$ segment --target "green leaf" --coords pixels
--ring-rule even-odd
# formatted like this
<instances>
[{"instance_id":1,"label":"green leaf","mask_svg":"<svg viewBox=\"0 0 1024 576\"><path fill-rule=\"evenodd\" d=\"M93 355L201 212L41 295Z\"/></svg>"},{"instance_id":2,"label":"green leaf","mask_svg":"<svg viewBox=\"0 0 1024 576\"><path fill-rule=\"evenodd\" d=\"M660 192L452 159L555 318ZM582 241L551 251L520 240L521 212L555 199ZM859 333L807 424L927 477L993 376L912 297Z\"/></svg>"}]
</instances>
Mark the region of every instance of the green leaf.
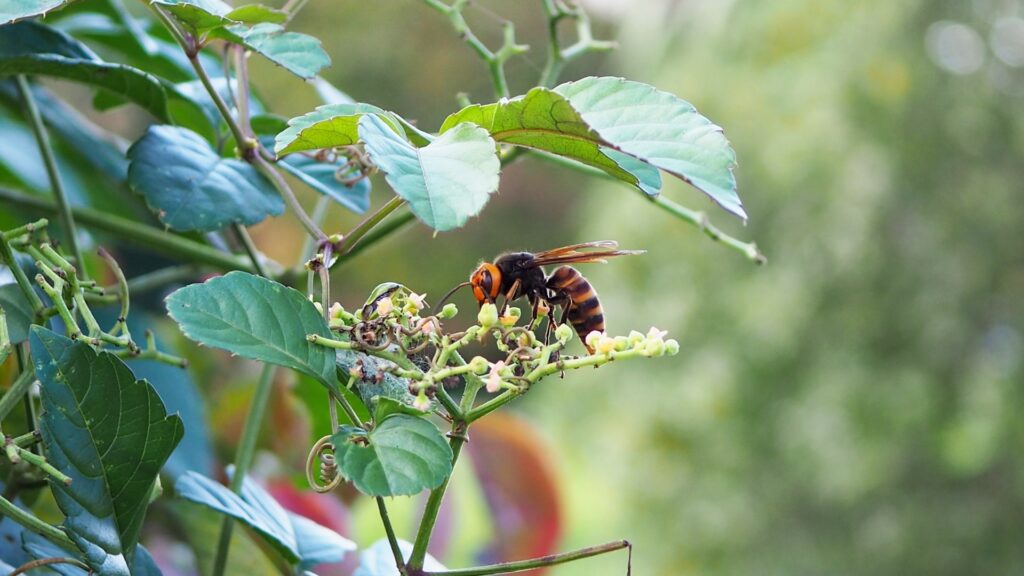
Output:
<instances>
[{"instance_id":1,"label":"green leaf","mask_svg":"<svg viewBox=\"0 0 1024 576\"><path fill-rule=\"evenodd\" d=\"M286 31L281 25L270 23L261 23L250 27L243 25L233 25L214 31L212 35L240 44L258 53L301 78L308 79L314 78L320 70L330 65L330 58L323 49L320 41L310 35Z\"/></svg>"},{"instance_id":2,"label":"green leaf","mask_svg":"<svg viewBox=\"0 0 1024 576\"><path fill-rule=\"evenodd\" d=\"M368 156L385 175L387 181L397 194L408 201L413 212L418 218L436 230L445 231L462 226L470 217L478 214L498 186L500 167L494 141L484 129L471 123L464 123L450 129L428 145L421 148L414 147L385 124L377 115L367 115L359 120L359 134L365 145Z\"/></svg>"},{"instance_id":3,"label":"green leaf","mask_svg":"<svg viewBox=\"0 0 1024 576\"><path fill-rule=\"evenodd\" d=\"M218 547L218 543L224 519L223 515L207 507L183 500L173 500L167 503L167 508L174 514L174 525L180 529L190 551L195 557L195 575L206 576L212 574ZM224 575L239 575L262 576L280 573L280 568L275 563L278 559L276 554L268 555L261 537L251 530L236 529L231 532L230 550ZM322 390L318 385L316 389L322 398Z\"/></svg>"},{"instance_id":4,"label":"green leaf","mask_svg":"<svg viewBox=\"0 0 1024 576\"><path fill-rule=\"evenodd\" d=\"M286 511L269 493L248 477L244 478L241 494L236 494L224 486L191 470L178 478L174 490L182 498L207 507L238 520L252 529L271 544L292 564L298 564L300 571L318 564L339 562L344 559L347 552L356 548L354 543L333 531L306 518Z\"/></svg>"},{"instance_id":5,"label":"green leaf","mask_svg":"<svg viewBox=\"0 0 1024 576\"><path fill-rule=\"evenodd\" d=\"M358 429L344 429L332 437L336 460L343 474L354 483L357 489L370 496L395 496L416 494L426 489L437 488L452 472L452 451L442 435L429 420L405 414L393 414L378 423L364 438Z\"/></svg>"},{"instance_id":6,"label":"green leaf","mask_svg":"<svg viewBox=\"0 0 1024 576\"><path fill-rule=\"evenodd\" d=\"M358 125L359 119L366 114L390 114L371 104L343 103L320 106L308 114L288 120L288 128L276 136L274 149L278 157L296 152L352 145L359 141ZM389 117L389 123L396 131L400 130L398 122Z\"/></svg>"},{"instance_id":7,"label":"green leaf","mask_svg":"<svg viewBox=\"0 0 1024 576\"><path fill-rule=\"evenodd\" d=\"M487 105L471 105L448 117L443 123L440 130L442 134L463 122L471 122L485 128L496 141L521 146L562 156L599 169L619 179L634 185L640 185L638 178L601 150L606 143L597 132L591 129L566 98L546 88L534 88L524 96Z\"/></svg>"},{"instance_id":8,"label":"green leaf","mask_svg":"<svg viewBox=\"0 0 1024 576\"><path fill-rule=\"evenodd\" d=\"M358 170L351 167L346 167L347 157L340 155L333 161L321 161L314 157L300 154L287 156L278 162L279 166L316 191L331 198L344 207L358 214L366 212L370 204L371 183L369 177L362 177ZM266 134L261 128L271 128L270 123L265 121L267 116L253 118L252 127L257 134ZM270 149L273 145L272 136L259 137L264 146ZM341 181L342 178L355 180L352 184L348 185ZM278 133L282 128L276 128L270 133Z\"/></svg>"},{"instance_id":9,"label":"green leaf","mask_svg":"<svg viewBox=\"0 0 1024 576\"><path fill-rule=\"evenodd\" d=\"M106 352L98 353L83 342L76 342L35 325L30 336L34 368L41 385L42 413L40 427L48 458L53 465L72 479L70 486L51 482L56 502L66 517L64 524L67 533L83 553L87 563L102 574L128 574L151 493L160 469L183 435L182 421L176 416L168 416L160 398L148 383L137 379L121 360Z\"/></svg>"},{"instance_id":10,"label":"green leaf","mask_svg":"<svg viewBox=\"0 0 1024 576\"><path fill-rule=\"evenodd\" d=\"M284 211L284 203L273 187L250 165L242 161L220 157L201 136L187 129L170 126L151 126L143 137L131 146L127 154L130 161L128 182L132 189L146 197L147 203L161 221L172 229L183 231L212 231L234 222L251 225Z\"/></svg>"},{"instance_id":11,"label":"green leaf","mask_svg":"<svg viewBox=\"0 0 1024 576\"><path fill-rule=\"evenodd\" d=\"M645 84L612 77L591 77L560 85L553 90L566 98L589 126L612 148L641 160L680 178L702 191L727 211L745 220L747 216L736 190L736 180L732 170L736 164L735 153L720 128L698 113L692 105L676 96Z\"/></svg>"},{"instance_id":12,"label":"green leaf","mask_svg":"<svg viewBox=\"0 0 1024 576\"><path fill-rule=\"evenodd\" d=\"M194 33L201 34L222 26L236 23L227 16L234 10L230 5L220 0L149 0L152 4L160 6L172 14Z\"/></svg>"},{"instance_id":13,"label":"green leaf","mask_svg":"<svg viewBox=\"0 0 1024 576\"><path fill-rule=\"evenodd\" d=\"M13 283L0 285L0 306L5 311L8 334L12 344L19 344L28 340L28 332L34 316L32 309L18 285Z\"/></svg>"},{"instance_id":14,"label":"green leaf","mask_svg":"<svg viewBox=\"0 0 1024 576\"><path fill-rule=\"evenodd\" d=\"M226 14L227 18L233 21L251 25L265 23L284 24L288 19L288 13L284 11L267 6L258 4L251 4L237 7Z\"/></svg>"},{"instance_id":15,"label":"green leaf","mask_svg":"<svg viewBox=\"0 0 1024 576\"><path fill-rule=\"evenodd\" d=\"M0 75L13 74L25 74L54 77L91 85L120 96L140 106L162 121L171 122L165 90L157 78L145 72L129 66L104 62L85 46L63 33L47 26L31 21L0 27Z\"/></svg>"},{"instance_id":16,"label":"green leaf","mask_svg":"<svg viewBox=\"0 0 1024 576\"><path fill-rule=\"evenodd\" d=\"M42 15L46 13L61 8L72 0L0 0L0 26L24 19Z\"/></svg>"},{"instance_id":17,"label":"green leaf","mask_svg":"<svg viewBox=\"0 0 1024 576\"><path fill-rule=\"evenodd\" d=\"M167 297L166 302L169 313L187 337L201 344L223 349L244 357L287 367L309 375L331 390L337 392L338 388L333 350L307 342L307 334L316 334L330 339L331 334L325 320L312 303L300 292L270 280L244 272L234 271L224 276L216 277L201 284L194 284L181 288Z\"/></svg>"},{"instance_id":18,"label":"green leaf","mask_svg":"<svg viewBox=\"0 0 1024 576\"><path fill-rule=\"evenodd\" d=\"M360 562L352 576L399 576L390 543L387 539L381 539L360 553ZM428 553L424 561L423 567L424 571L433 572L444 572L448 569ZM399 539L398 544L404 558L408 558L412 555L413 545L406 541Z\"/></svg>"}]
</instances>

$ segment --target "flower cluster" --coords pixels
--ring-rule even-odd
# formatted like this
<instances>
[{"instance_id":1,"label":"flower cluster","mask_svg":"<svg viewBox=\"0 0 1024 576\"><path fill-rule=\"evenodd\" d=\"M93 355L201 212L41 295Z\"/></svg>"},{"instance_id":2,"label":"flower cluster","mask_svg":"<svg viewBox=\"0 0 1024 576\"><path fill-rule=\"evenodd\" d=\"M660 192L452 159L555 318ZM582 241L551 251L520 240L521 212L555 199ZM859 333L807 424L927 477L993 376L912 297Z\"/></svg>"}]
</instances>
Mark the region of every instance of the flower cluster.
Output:
<instances>
[{"instance_id":1,"label":"flower cluster","mask_svg":"<svg viewBox=\"0 0 1024 576\"><path fill-rule=\"evenodd\" d=\"M570 325L556 325L545 306L524 326L522 310L508 305L501 309L490 303L480 306L475 324L462 331L447 331L445 322L455 317L458 311L454 304L448 304L434 314L425 314L429 309L425 296L398 284L390 283L377 286L360 309L351 312L335 302L329 309L330 328L337 334L336 340L310 335L311 341L362 356L352 363L349 373L355 381L381 384L388 374L405 382L408 396L398 399L417 410L429 411L438 400L447 417L472 420L519 395L547 376L587 366L598 366L614 360L636 357L654 357L677 354L679 343L666 337L667 332L652 328L645 334L634 330L626 336L612 336L602 332L591 332L585 339L586 349L582 355L567 354L566 349L576 334ZM472 404L457 407L445 389L464 382L467 388L462 397L473 398L480 388L499 397L476 408ZM493 360L477 355L466 361L460 351L471 342L491 344Z\"/></svg>"}]
</instances>

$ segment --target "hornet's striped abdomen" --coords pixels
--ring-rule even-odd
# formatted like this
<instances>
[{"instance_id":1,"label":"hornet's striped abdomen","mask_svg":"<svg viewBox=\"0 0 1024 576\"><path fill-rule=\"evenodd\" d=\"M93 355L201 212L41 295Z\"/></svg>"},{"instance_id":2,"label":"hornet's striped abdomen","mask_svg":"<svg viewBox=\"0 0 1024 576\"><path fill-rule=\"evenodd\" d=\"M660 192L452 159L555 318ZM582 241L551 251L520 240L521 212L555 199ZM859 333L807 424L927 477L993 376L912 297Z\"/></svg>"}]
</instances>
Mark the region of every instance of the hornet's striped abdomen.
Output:
<instances>
[{"instance_id":1,"label":"hornet's striped abdomen","mask_svg":"<svg viewBox=\"0 0 1024 576\"><path fill-rule=\"evenodd\" d=\"M585 341L587 334L593 331L604 331L605 327L603 312L597 293L588 281L575 269L569 266L561 266L547 279L547 287L556 294L556 300L565 299L564 305L567 310L567 318L581 339ZM588 345L588 351L593 352Z\"/></svg>"}]
</instances>

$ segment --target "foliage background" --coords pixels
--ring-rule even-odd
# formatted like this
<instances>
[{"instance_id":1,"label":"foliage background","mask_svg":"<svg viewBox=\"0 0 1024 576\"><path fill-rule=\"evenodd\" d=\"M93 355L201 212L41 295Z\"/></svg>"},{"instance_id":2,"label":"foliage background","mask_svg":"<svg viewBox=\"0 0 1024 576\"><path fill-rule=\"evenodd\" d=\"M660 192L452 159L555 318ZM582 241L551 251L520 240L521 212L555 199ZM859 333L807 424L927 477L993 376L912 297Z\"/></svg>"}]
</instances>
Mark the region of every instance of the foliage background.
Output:
<instances>
[{"instance_id":1,"label":"foliage background","mask_svg":"<svg viewBox=\"0 0 1024 576\"><path fill-rule=\"evenodd\" d=\"M1018 0L781 0L589 0L596 28L621 42L619 52L575 63L563 79L590 74L620 74L680 95L724 128L738 153L740 191L752 220L745 228L711 209L714 221L738 237L756 240L770 261L760 269L664 215L624 188L528 160L506 168L500 194L465 230L436 236L418 224L344 265L334 276L335 297L353 306L378 282L394 279L436 297L467 274L479 260L509 249L541 249L583 240L610 238L649 254L586 271L603 296L613 332L656 324L680 340L684 352L669 361L607 367L540 387L514 406L536 429L530 444L549 447L560 486L564 549L624 537L634 541L637 574L907 574L1015 573L1024 570L1022 426L1015 410L1024 399L1024 303L1023 117L1024 73L1024 4ZM414 0L375 2L311 1L292 26L322 39L335 64L324 75L358 100L373 102L434 130L464 89L475 102L491 100L487 74L443 19ZM492 46L501 32L496 13L517 21L519 36L536 50L508 68L514 94L524 92L540 72L544 32L535 2L478 1L466 14ZM208 417L222 455L230 455L255 374L206 360L195 367L211 405ZM495 536L464 462L456 474L444 561L451 567L464 566ZM276 430L263 444L292 467L304 458L298 449L318 426L282 385L272 415ZM253 58L253 79L270 109L292 117L319 105L314 90L270 65ZM256 243L287 264L293 261L303 234L284 217L255 228ZM94 119L134 140L145 124L131 109L93 114ZM554 574L619 574L624 560L613 555L557 568ZM374 540L375 521L359 501L351 508L352 530L363 545ZM668 195L693 208L711 208L699 193L666 179ZM409 537L417 503L407 499L394 512L398 529ZM160 533L148 535L148 547L173 559L175 550ZM327 229L347 230L357 217L335 210ZM321 512L347 516L344 508L320 499ZM266 568L254 559L249 575Z\"/></svg>"},{"instance_id":2,"label":"foliage background","mask_svg":"<svg viewBox=\"0 0 1024 576\"><path fill-rule=\"evenodd\" d=\"M604 369L537 390L517 407L540 428L558 457L565 505L566 547L623 536L634 540L636 571L651 574L907 574L1015 573L1023 569L1021 423L1024 290L1023 118L1022 3L1014 1L888 1L790 0L783 2L642 0L589 2L599 27L615 35L622 48L604 61L593 58L570 69L569 76L596 72L626 75L680 95L722 126L738 151L740 191L752 217L749 227L721 222L738 235L756 240L770 261L758 269L611 184L589 181L530 161L507 169L498 199L464 231L432 238L426 229L411 231L353 261L351 270L379 269L336 282L357 295L379 280L394 277L437 295L484 257L509 248L539 249L578 239L613 237L625 246L649 248L647 256L588 270L608 307L613 330L654 323L679 337L684 352L673 361ZM454 92L469 87L475 100L487 98L486 77L442 22L397 1L361 11L354 2L311 3L299 25L324 38L336 62L328 77L358 99L367 94L433 128ZM531 3L484 2L469 13L486 30L493 11L516 20L530 44L541 45ZM622 559L610 556L556 569L555 574L617 573ZM304 109L311 104L266 80L264 94L273 102ZM667 193L692 207L706 204L694 191L672 183ZM520 91L536 72L528 61L509 72ZM386 23L401 33L371 37L359 32Z\"/></svg>"}]
</instances>

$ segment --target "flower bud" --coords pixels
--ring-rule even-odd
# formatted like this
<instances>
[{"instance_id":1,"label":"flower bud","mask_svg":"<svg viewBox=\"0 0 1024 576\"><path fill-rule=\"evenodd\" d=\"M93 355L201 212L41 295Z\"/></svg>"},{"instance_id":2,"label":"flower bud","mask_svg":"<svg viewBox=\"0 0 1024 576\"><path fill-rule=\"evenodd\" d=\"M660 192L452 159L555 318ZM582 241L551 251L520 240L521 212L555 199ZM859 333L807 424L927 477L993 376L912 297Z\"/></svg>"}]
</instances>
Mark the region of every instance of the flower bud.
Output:
<instances>
[{"instance_id":1,"label":"flower bud","mask_svg":"<svg viewBox=\"0 0 1024 576\"><path fill-rule=\"evenodd\" d=\"M521 311L519 308L511 307L506 307L503 315L499 319L500 324L505 327L511 327L516 325L521 315Z\"/></svg>"},{"instance_id":2,"label":"flower bud","mask_svg":"<svg viewBox=\"0 0 1024 576\"><path fill-rule=\"evenodd\" d=\"M648 340L644 348L644 355L652 357L658 357L664 355L666 349L666 345L664 341L660 339L648 339Z\"/></svg>"},{"instance_id":3,"label":"flower bud","mask_svg":"<svg viewBox=\"0 0 1024 576\"><path fill-rule=\"evenodd\" d=\"M680 350L680 346L677 340L673 339L669 339L665 341L665 353L670 356L676 355Z\"/></svg>"},{"instance_id":4,"label":"flower bud","mask_svg":"<svg viewBox=\"0 0 1024 576\"><path fill-rule=\"evenodd\" d=\"M341 319L344 312L344 309L339 302L335 302L330 306L329 311L329 315L331 319Z\"/></svg>"},{"instance_id":5,"label":"flower bud","mask_svg":"<svg viewBox=\"0 0 1024 576\"><path fill-rule=\"evenodd\" d=\"M616 351L624 351L630 348L630 341L628 337L622 336L618 336L614 338L615 348Z\"/></svg>"},{"instance_id":6,"label":"flower bud","mask_svg":"<svg viewBox=\"0 0 1024 576\"><path fill-rule=\"evenodd\" d=\"M446 303L440 312L437 317L441 319L448 319L452 318L456 316L458 312L457 306L453 303Z\"/></svg>"},{"instance_id":7,"label":"flower bud","mask_svg":"<svg viewBox=\"0 0 1024 576\"><path fill-rule=\"evenodd\" d=\"M570 341L575 331L567 324L561 324L556 328L554 333L557 340L564 344ZM588 336L588 345L590 341L589 334ZM593 335L598 332L592 332Z\"/></svg>"},{"instance_id":8,"label":"flower bud","mask_svg":"<svg viewBox=\"0 0 1024 576\"><path fill-rule=\"evenodd\" d=\"M603 333L598 339L595 348L598 353L605 354L612 352L616 349L616 344L615 339Z\"/></svg>"},{"instance_id":9,"label":"flower bud","mask_svg":"<svg viewBox=\"0 0 1024 576\"><path fill-rule=\"evenodd\" d=\"M323 308L321 303L319 302L313 302L314 307L317 309L318 313L323 314Z\"/></svg>"},{"instance_id":10,"label":"flower bud","mask_svg":"<svg viewBox=\"0 0 1024 576\"><path fill-rule=\"evenodd\" d=\"M635 347L639 344L643 344L647 338L643 334L635 330L631 330L628 336L629 340L631 346Z\"/></svg>"},{"instance_id":11,"label":"flower bud","mask_svg":"<svg viewBox=\"0 0 1024 576\"><path fill-rule=\"evenodd\" d=\"M603 333L595 330L588 333L585 339L585 343L587 347L592 349L596 348L598 342L603 335Z\"/></svg>"},{"instance_id":12,"label":"flower bud","mask_svg":"<svg viewBox=\"0 0 1024 576\"><path fill-rule=\"evenodd\" d=\"M471 370L475 373L479 374L484 372L488 370L489 365L488 361L484 358L480 356L475 356L469 363Z\"/></svg>"},{"instance_id":13,"label":"flower bud","mask_svg":"<svg viewBox=\"0 0 1024 576\"><path fill-rule=\"evenodd\" d=\"M486 303L481 306L478 315L478 322L480 326L486 330L498 323L498 312L496 306L491 303Z\"/></svg>"},{"instance_id":14,"label":"flower bud","mask_svg":"<svg viewBox=\"0 0 1024 576\"><path fill-rule=\"evenodd\" d=\"M548 303L543 299L539 299L537 303L535 308L536 312L536 317L541 318L548 315L550 311L550 307Z\"/></svg>"},{"instance_id":15,"label":"flower bud","mask_svg":"<svg viewBox=\"0 0 1024 576\"><path fill-rule=\"evenodd\" d=\"M425 411L429 410L431 403L427 397L424 390L421 389L419 393L416 397L413 403L413 407L418 410Z\"/></svg>"}]
</instances>

